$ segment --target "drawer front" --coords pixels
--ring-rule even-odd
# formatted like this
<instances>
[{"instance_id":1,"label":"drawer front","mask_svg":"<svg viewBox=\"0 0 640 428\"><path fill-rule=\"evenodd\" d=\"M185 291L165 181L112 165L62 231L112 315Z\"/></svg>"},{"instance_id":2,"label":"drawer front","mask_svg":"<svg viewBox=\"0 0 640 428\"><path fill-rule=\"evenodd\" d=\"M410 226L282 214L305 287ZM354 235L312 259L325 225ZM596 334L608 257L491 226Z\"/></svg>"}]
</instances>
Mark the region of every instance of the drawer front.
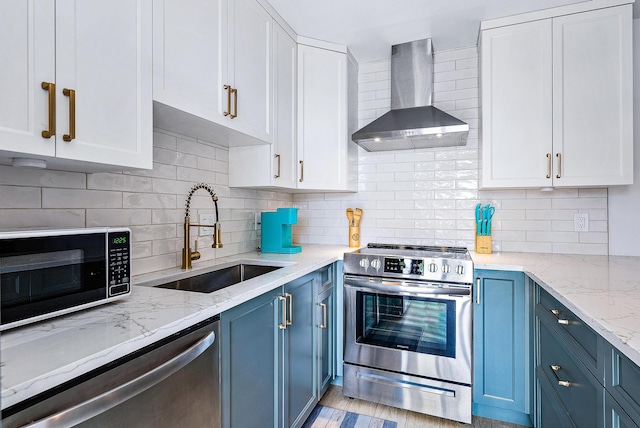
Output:
<instances>
[{"instance_id":1,"label":"drawer front","mask_svg":"<svg viewBox=\"0 0 640 428\"><path fill-rule=\"evenodd\" d=\"M318 270L319 278L318 294L322 293L327 290L334 286L334 264L330 264Z\"/></svg>"},{"instance_id":2,"label":"drawer front","mask_svg":"<svg viewBox=\"0 0 640 428\"><path fill-rule=\"evenodd\" d=\"M605 428L638 428L637 423L633 421L640 421L636 418L631 418L613 398L609 393L605 393Z\"/></svg>"},{"instance_id":3,"label":"drawer front","mask_svg":"<svg viewBox=\"0 0 640 428\"><path fill-rule=\"evenodd\" d=\"M606 358L605 358L607 370L605 378L605 385L607 390L623 409L627 413L635 420L640 421L640 368L633 362L623 355L615 348L609 344L607 344Z\"/></svg>"},{"instance_id":4,"label":"drawer front","mask_svg":"<svg viewBox=\"0 0 640 428\"><path fill-rule=\"evenodd\" d=\"M544 373L540 372L537 381L537 422L536 426L539 428L555 428L560 427L569 428L577 426L571 420L568 413L561 403L551 386Z\"/></svg>"},{"instance_id":5,"label":"drawer front","mask_svg":"<svg viewBox=\"0 0 640 428\"><path fill-rule=\"evenodd\" d=\"M562 338L571 349L592 373L603 383L603 363L599 355L599 350L602 346L602 340L596 332L594 331L572 312L559 302L547 292L539 287L539 303L536 307L536 315L552 324L560 333Z\"/></svg>"},{"instance_id":6,"label":"drawer front","mask_svg":"<svg viewBox=\"0 0 640 428\"><path fill-rule=\"evenodd\" d=\"M580 361L568 350L564 341L544 321L538 321L539 333L539 365L537 369L538 378L544 377L550 384L553 390L567 411L574 424L579 427L597 427L602 426L603 418L603 411L602 398L604 389Z\"/></svg>"}]
</instances>

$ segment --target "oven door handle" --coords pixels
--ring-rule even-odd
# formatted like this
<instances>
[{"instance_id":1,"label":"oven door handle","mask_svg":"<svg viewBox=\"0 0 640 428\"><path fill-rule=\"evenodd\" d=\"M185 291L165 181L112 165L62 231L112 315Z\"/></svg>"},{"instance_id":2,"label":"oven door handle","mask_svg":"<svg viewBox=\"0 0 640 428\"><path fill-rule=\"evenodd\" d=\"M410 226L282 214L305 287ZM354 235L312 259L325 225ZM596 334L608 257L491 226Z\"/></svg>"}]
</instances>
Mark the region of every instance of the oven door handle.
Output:
<instances>
[{"instance_id":1,"label":"oven door handle","mask_svg":"<svg viewBox=\"0 0 640 428\"><path fill-rule=\"evenodd\" d=\"M343 285L347 288L356 288L364 290L369 290L374 292L379 291L391 293L408 293L416 295L435 295L442 296L446 295L453 296L470 296L471 292L470 288L458 287L460 288L448 287L427 287L416 285L407 285L407 281L392 281L375 279L371 278L367 280L363 280L352 276L345 276Z\"/></svg>"}]
</instances>

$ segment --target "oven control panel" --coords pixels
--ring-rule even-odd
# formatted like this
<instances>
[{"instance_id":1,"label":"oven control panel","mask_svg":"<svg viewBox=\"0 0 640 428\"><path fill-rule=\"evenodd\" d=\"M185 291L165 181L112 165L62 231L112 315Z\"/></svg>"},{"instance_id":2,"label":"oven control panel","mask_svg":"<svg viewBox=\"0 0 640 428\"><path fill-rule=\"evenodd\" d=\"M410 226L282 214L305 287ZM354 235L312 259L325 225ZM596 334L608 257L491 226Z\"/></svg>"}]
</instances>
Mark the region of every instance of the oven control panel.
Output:
<instances>
[{"instance_id":1,"label":"oven control panel","mask_svg":"<svg viewBox=\"0 0 640 428\"><path fill-rule=\"evenodd\" d=\"M384 273L394 273L406 275L412 274L413 275L424 275L425 262L421 259L397 258L390 258L384 257Z\"/></svg>"}]
</instances>

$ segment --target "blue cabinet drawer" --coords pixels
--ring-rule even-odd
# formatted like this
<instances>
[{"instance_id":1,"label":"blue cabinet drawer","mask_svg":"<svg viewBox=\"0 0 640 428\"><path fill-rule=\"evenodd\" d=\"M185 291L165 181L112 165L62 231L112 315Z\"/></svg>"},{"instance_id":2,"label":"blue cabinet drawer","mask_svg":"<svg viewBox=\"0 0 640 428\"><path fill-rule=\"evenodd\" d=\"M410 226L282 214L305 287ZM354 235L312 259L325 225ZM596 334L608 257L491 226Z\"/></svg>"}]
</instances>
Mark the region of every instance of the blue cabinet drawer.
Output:
<instances>
[{"instance_id":1,"label":"blue cabinet drawer","mask_svg":"<svg viewBox=\"0 0 640 428\"><path fill-rule=\"evenodd\" d=\"M640 368L611 345L607 343L605 357L606 366L605 383L607 390L627 414L635 421L640 424Z\"/></svg>"},{"instance_id":2,"label":"blue cabinet drawer","mask_svg":"<svg viewBox=\"0 0 640 428\"><path fill-rule=\"evenodd\" d=\"M637 417L633 418L628 415L625 411L613 398L607 391L605 394L605 428L638 428L638 423L633 421L640 421Z\"/></svg>"},{"instance_id":3,"label":"blue cabinet drawer","mask_svg":"<svg viewBox=\"0 0 640 428\"><path fill-rule=\"evenodd\" d=\"M323 292L333 287L334 283L334 264L330 264L318 270L319 279L318 294Z\"/></svg>"},{"instance_id":4,"label":"blue cabinet drawer","mask_svg":"<svg viewBox=\"0 0 640 428\"><path fill-rule=\"evenodd\" d=\"M536 370L539 381L543 378L547 380L553 390L572 421L578 427L602 427L604 422L603 407L603 399L604 389L582 363L567 348L566 344L552 327L542 320L538 320L539 338L539 364Z\"/></svg>"},{"instance_id":5,"label":"blue cabinet drawer","mask_svg":"<svg viewBox=\"0 0 640 428\"><path fill-rule=\"evenodd\" d=\"M604 384L604 362L602 356L603 352L604 342L602 338L571 311L543 289L539 287L539 297L535 315L551 324L568 346L599 381Z\"/></svg>"}]
</instances>

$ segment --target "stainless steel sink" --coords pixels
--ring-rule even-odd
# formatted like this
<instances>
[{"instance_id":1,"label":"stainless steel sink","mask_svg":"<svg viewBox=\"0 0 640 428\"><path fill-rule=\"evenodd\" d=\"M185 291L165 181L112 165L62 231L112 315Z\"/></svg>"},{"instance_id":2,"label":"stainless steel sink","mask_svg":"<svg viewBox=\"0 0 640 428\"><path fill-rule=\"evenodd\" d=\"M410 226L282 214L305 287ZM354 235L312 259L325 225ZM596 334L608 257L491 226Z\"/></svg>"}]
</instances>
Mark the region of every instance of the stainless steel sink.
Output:
<instances>
[{"instance_id":1,"label":"stainless steel sink","mask_svg":"<svg viewBox=\"0 0 640 428\"><path fill-rule=\"evenodd\" d=\"M238 283L267 273L281 268L284 266L278 266L247 264L239 264L216 270L203 274L188 278L175 281L157 286L156 287L180 290L206 293L210 293Z\"/></svg>"}]
</instances>

